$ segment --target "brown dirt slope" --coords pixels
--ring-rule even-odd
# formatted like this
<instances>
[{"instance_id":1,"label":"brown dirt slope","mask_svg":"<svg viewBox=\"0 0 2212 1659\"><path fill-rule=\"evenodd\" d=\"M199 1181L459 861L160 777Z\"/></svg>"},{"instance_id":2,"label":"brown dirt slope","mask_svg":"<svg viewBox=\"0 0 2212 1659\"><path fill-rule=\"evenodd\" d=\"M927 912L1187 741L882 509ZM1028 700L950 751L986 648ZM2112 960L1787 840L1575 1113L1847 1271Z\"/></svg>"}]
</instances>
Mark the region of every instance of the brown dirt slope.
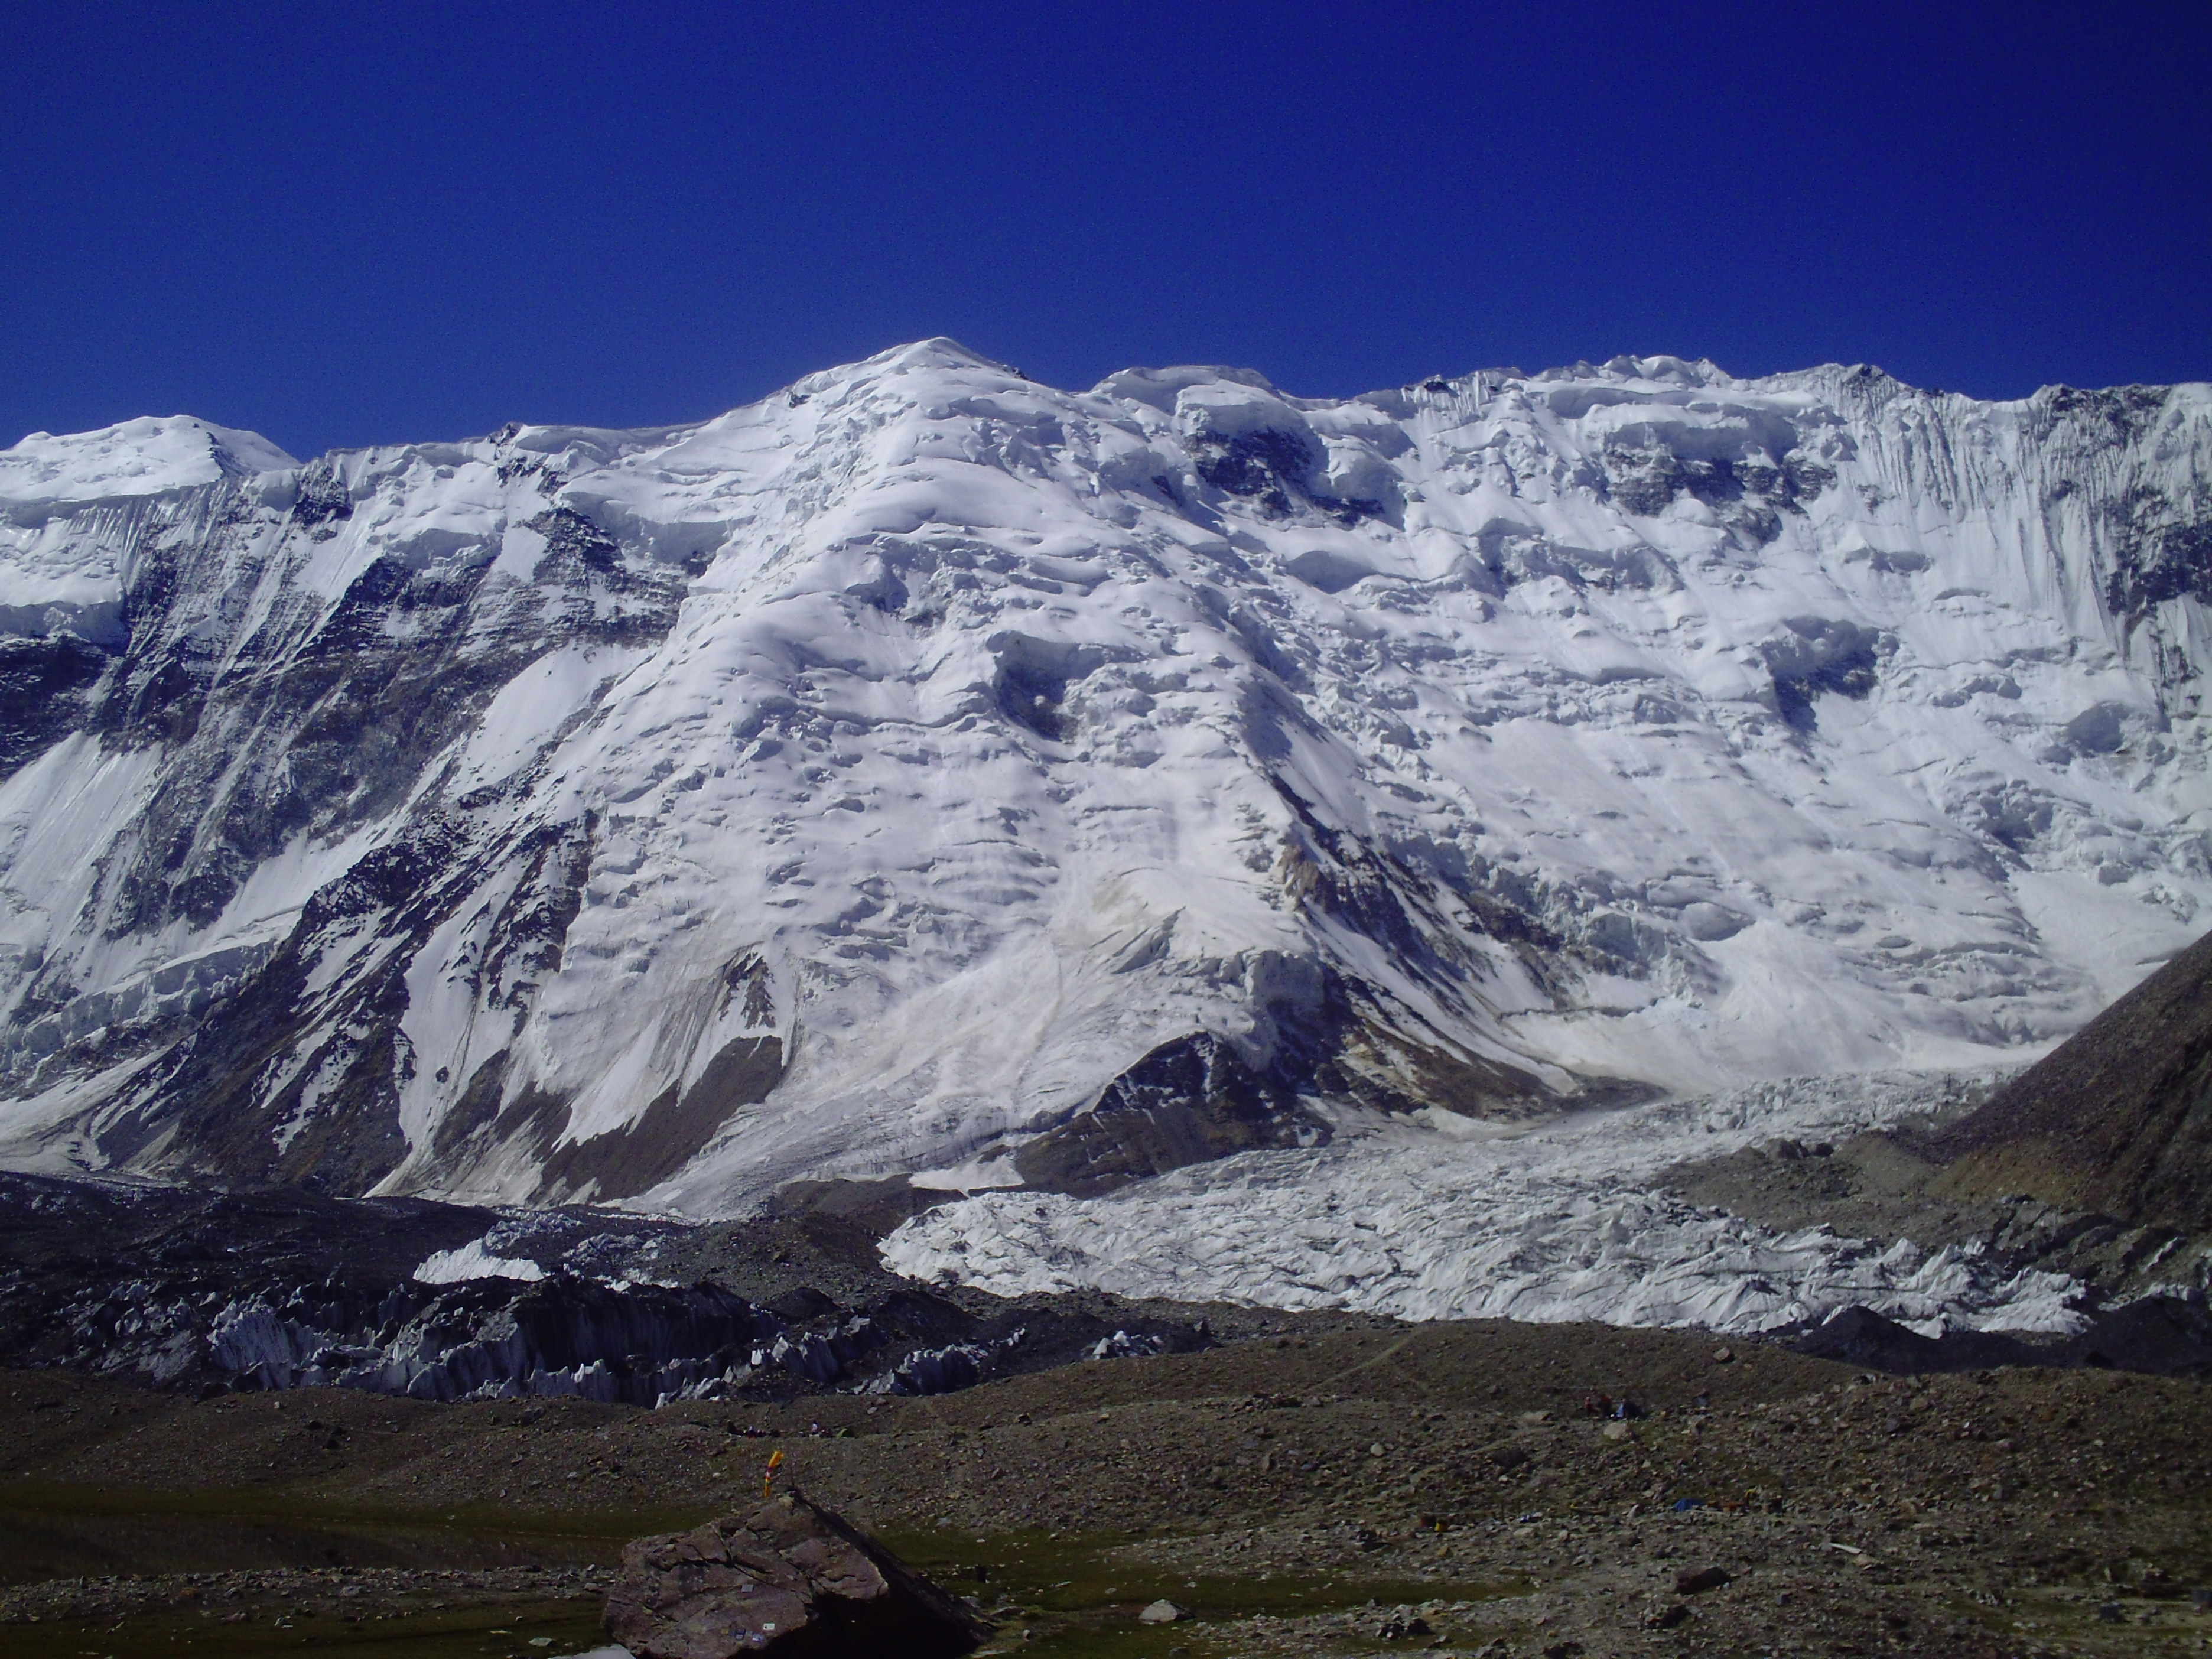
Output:
<instances>
[{"instance_id":1,"label":"brown dirt slope","mask_svg":"<svg viewBox=\"0 0 2212 1659\"><path fill-rule=\"evenodd\" d=\"M2069 1209L2100 1212L2135 1224L2170 1226L2195 1233L2212 1226L2212 934L2205 936L1937 1139L1935 1151L1952 1162L1942 1184L1952 1194L1970 1198L2021 1192Z\"/></svg>"}]
</instances>

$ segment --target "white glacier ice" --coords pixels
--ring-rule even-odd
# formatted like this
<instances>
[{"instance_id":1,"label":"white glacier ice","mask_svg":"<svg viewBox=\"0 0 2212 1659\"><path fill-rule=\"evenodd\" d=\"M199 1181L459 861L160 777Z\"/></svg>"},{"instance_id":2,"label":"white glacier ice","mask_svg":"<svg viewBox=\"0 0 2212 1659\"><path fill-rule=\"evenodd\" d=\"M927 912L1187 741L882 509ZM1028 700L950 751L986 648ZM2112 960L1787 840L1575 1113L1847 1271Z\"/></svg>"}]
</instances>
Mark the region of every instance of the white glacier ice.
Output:
<instances>
[{"instance_id":1,"label":"white glacier ice","mask_svg":"<svg viewBox=\"0 0 2212 1659\"><path fill-rule=\"evenodd\" d=\"M545 1272L538 1263L528 1259L498 1255L487 1249L485 1239L476 1239L457 1248L434 1252L415 1268L412 1277L417 1282L428 1285L445 1285L485 1279L502 1279L532 1282L545 1279Z\"/></svg>"},{"instance_id":2,"label":"white glacier ice","mask_svg":"<svg viewBox=\"0 0 2212 1659\"><path fill-rule=\"evenodd\" d=\"M1496 1317L1704 1328L1747 1334L1818 1321L1844 1307L1864 1305L1931 1336L1948 1328L2062 1333L2081 1328L2077 1282L2058 1273L2002 1269L1976 1249L1840 1237L1824 1225L1784 1236L1657 1189L1651 1179L1668 1164L1785 1137L1844 1136L1926 1113L1954 1079L1877 1076L1767 1083L1692 1100L1585 1115L1530 1128L1422 1137L1389 1128L1310 1151L1256 1152L1182 1170L1097 1199L1015 1192L969 1196L910 1220L886 1240L882 1255L893 1269L924 1279L948 1278L1003 1295L1079 1290L1303 1310L1344 1308L1414 1320Z\"/></svg>"}]
</instances>

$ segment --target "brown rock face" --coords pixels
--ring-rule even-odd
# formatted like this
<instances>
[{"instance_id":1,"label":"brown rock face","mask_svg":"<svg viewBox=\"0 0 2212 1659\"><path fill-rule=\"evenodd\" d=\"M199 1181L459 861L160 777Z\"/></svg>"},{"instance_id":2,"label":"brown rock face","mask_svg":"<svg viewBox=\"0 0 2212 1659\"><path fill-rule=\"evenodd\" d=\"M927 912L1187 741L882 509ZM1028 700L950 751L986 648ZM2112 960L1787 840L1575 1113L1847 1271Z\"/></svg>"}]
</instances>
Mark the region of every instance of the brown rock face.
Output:
<instances>
[{"instance_id":1,"label":"brown rock face","mask_svg":"<svg viewBox=\"0 0 2212 1659\"><path fill-rule=\"evenodd\" d=\"M2185 951L1942 1136L1932 1150L1953 1163L1942 1184L1961 1195L1985 1196L2018 1190L2066 1208L2098 1211L2124 1221L2197 1231L2212 1225L2212 934Z\"/></svg>"},{"instance_id":2,"label":"brown rock face","mask_svg":"<svg viewBox=\"0 0 2212 1659\"><path fill-rule=\"evenodd\" d=\"M989 1633L989 1625L843 1520L793 1492L763 1504L747 1517L726 1516L686 1533L641 1539L625 1547L623 1573L610 1593L605 1616L609 1633L641 1659L731 1659L754 1655L837 1659L874 1654L921 1659L969 1654Z\"/></svg>"}]
</instances>

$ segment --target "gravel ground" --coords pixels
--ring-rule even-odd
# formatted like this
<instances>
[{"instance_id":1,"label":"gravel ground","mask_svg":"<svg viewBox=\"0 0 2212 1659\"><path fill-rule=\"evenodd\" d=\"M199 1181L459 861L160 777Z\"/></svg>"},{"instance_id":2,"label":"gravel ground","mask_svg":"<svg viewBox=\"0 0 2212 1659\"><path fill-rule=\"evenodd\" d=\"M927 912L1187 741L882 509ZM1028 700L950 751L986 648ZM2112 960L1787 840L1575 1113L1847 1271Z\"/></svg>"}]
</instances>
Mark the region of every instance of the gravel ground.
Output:
<instances>
[{"instance_id":1,"label":"gravel ground","mask_svg":"<svg viewBox=\"0 0 2212 1659\"><path fill-rule=\"evenodd\" d=\"M543 1609L589 1598L623 1537L684 1523L754 1497L769 1451L787 1452L786 1477L860 1522L1000 1620L1000 1648L1046 1654L1215 1655L1430 1650L1505 1654L2155 1654L2202 1650L2212 1632L2190 1592L2212 1582L2207 1395L2201 1383L2086 1370L2013 1370L1879 1378L1772 1347L1686 1334L1488 1323L1274 1334L1200 1353L1090 1362L935 1399L701 1404L648 1412L580 1402L439 1406L330 1391L187 1401L58 1372L0 1372L0 1653L30 1652L28 1618L103 1634L99 1653L176 1651L173 1621L231 1595L250 1609L324 1597L324 1646L348 1616L398 1639L430 1600ZM380 1653L547 1653L478 1620L465 1647L386 1639ZM1194 1616L1141 1626L1137 1611L1164 1596ZM1599 1395L1644 1414L1603 1418Z\"/></svg>"}]
</instances>

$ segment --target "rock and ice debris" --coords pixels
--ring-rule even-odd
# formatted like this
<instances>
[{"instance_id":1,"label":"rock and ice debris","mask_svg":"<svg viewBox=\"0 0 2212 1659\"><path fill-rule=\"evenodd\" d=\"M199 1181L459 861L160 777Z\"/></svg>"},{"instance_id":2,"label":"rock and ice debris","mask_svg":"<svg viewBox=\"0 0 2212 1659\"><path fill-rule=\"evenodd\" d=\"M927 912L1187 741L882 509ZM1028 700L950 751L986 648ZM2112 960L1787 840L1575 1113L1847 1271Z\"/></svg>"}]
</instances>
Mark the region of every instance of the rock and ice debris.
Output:
<instances>
[{"instance_id":1,"label":"rock and ice debris","mask_svg":"<svg viewBox=\"0 0 2212 1659\"><path fill-rule=\"evenodd\" d=\"M694 1215L739 1214L794 1176L934 1171L1084 1190L1239 1146L1308 1149L1237 1165L1351 1182L1432 1155L1383 1143L1320 1146L1333 1111L1524 1122L1644 1086L1685 1094L1800 1073L1988 1063L2060 1036L2205 925L2212 806L2202 693L2212 660L2212 387L2132 388L1978 404L1838 366L1753 380L1664 356L1438 380L1343 400L1296 398L1240 369L1133 370L1068 393L937 339L831 370L708 422L629 433L545 426L295 460L256 438L175 416L0 451L0 672L29 689L0 723L0 1161L27 1168L146 1170L525 1203L616 1200ZM1621 1226L1687 1240L1699 1224L1655 1210ZM1201 1203L1219 1175L1121 1201ZM1440 1171L1504 1152L1431 1141ZM1094 1133L1069 1124L1109 1095L1127 1110Z\"/></svg>"},{"instance_id":2,"label":"rock and ice debris","mask_svg":"<svg viewBox=\"0 0 2212 1659\"><path fill-rule=\"evenodd\" d=\"M1765 1084L1699 1098L1578 1116L1536 1128L1448 1139L1389 1131L1342 1138L1325 1149L1249 1152L1091 1199L1012 1192L973 1196L913 1218L884 1242L885 1262L916 1278L949 1277L1001 1295L1091 1289L1133 1297L1239 1302L1297 1310L1340 1308L1418 1320L1487 1317L1759 1331L1815 1321L1842 1307L1864 1305L1931 1336L1948 1328L2063 1333L2081 1328L2075 1280L2046 1271L2001 1272L1975 1250L1840 1238L1825 1227L1783 1235L1656 1190L1652 1178L1668 1165L1784 1137L1840 1137L1924 1113L1955 1080L1895 1075Z\"/></svg>"}]
</instances>

